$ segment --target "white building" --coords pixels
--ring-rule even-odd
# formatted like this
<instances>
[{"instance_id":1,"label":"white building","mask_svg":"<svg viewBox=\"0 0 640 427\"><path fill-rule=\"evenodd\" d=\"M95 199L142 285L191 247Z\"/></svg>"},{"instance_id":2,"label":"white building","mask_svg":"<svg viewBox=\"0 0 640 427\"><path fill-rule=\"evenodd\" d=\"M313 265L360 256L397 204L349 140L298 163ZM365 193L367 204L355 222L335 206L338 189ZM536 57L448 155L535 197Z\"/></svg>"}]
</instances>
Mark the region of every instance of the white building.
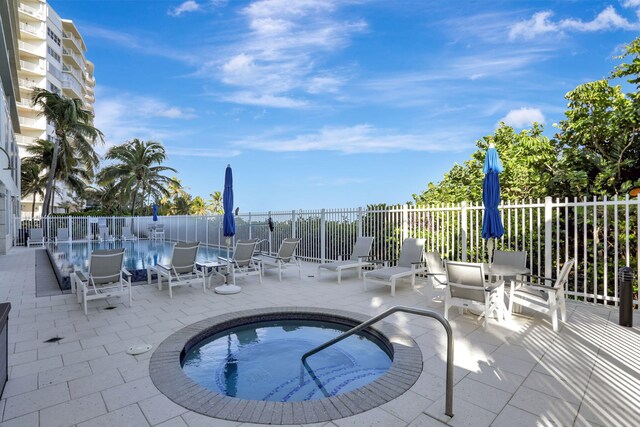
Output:
<instances>
[{"instance_id":1,"label":"white building","mask_svg":"<svg viewBox=\"0 0 640 427\"><path fill-rule=\"evenodd\" d=\"M20 212L20 163L18 149L16 141L16 133L20 131L18 112L16 106L16 101L20 102L20 95L17 72L18 64L18 15L15 0L0 0L0 255L5 254L12 245L16 232L13 217Z\"/></svg>"},{"instance_id":2,"label":"white building","mask_svg":"<svg viewBox=\"0 0 640 427\"><path fill-rule=\"evenodd\" d=\"M32 106L31 95L33 88L43 88L73 98L78 98L84 101L85 108L93 113L95 97L94 92L95 80L93 76L94 65L85 58L86 47L81 35L71 20L61 19L52 7L42 0L18 0L19 29L19 61L18 78L20 89L21 101L17 104L21 130L18 142L21 157L29 156L26 149L36 139L46 139L53 140L54 130L44 117L38 115L39 109ZM33 196L27 196L21 203L22 213L32 212ZM42 200L36 199L36 213L41 212ZM65 197L56 197L58 203L69 199Z\"/></svg>"}]
</instances>

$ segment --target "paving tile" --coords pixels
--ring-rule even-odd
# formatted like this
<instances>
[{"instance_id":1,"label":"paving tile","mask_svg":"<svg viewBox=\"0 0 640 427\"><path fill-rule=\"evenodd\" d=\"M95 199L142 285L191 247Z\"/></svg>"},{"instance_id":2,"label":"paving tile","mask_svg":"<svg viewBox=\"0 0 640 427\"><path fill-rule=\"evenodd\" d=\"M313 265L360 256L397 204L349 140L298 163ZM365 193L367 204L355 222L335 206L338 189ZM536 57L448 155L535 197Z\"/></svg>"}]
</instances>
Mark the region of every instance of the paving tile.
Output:
<instances>
[{"instance_id":1,"label":"paving tile","mask_svg":"<svg viewBox=\"0 0 640 427\"><path fill-rule=\"evenodd\" d=\"M2 396L5 399L9 397L21 394L27 392L35 390L38 388L38 374L29 375L15 378L9 378L5 386Z\"/></svg>"},{"instance_id":2,"label":"paving tile","mask_svg":"<svg viewBox=\"0 0 640 427\"><path fill-rule=\"evenodd\" d=\"M34 427L39 425L39 416L38 412L33 412L26 415L11 419L0 423L0 427Z\"/></svg>"},{"instance_id":3,"label":"paving tile","mask_svg":"<svg viewBox=\"0 0 640 427\"><path fill-rule=\"evenodd\" d=\"M535 415L513 406L507 405L498 415L492 424L492 427L502 427L525 426L532 426L545 425L539 417Z\"/></svg>"},{"instance_id":4,"label":"paving tile","mask_svg":"<svg viewBox=\"0 0 640 427\"><path fill-rule=\"evenodd\" d=\"M465 426L482 427L489 427L496 416L496 414L464 400L454 396L453 409L454 416L450 417L445 414L445 401L444 397L437 401L425 411L426 414L447 424L453 427Z\"/></svg>"},{"instance_id":5,"label":"paving tile","mask_svg":"<svg viewBox=\"0 0 640 427\"><path fill-rule=\"evenodd\" d=\"M58 355L62 355L66 353L79 351L81 348L79 341L74 341L69 343L61 344L56 343L54 344L49 344L49 346L40 348L37 350L39 359L43 359L54 356Z\"/></svg>"},{"instance_id":6,"label":"paving tile","mask_svg":"<svg viewBox=\"0 0 640 427\"><path fill-rule=\"evenodd\" d=\"M486 365L481 367L481 372L472 372L466 377L475 380L510 393L514 393L524 380L525 377L505 371L497 367L493 367Z\"/></svg>"},{"instance_id":7,"label":"paving tile","mask_svg":"<svg viewBox=\"0 0 640 427\"><path fill-rule=\"evenodd\" d=\"M40 411L40 427L63 427L73 425L78 423L98 416L107 413L106 408L100 393L94 393L47 408Z\"/></svg>"},{"instance_id":8,"label":"paving tile","mask_svg":"<svg viewBox=\"0 0 640 427\"><path fill-rule=\"evenodd\" d=\"M160 393L154 385L149 377L127 383L102 391L103 397L109 411L111 411L128 405L132 403L139 402L143 400L156 395Z\"/></svg>"},{"instance_id":9,"label":"paving tile","mask_svg":"<svg viewBox=\"0 0 640 427\"><path fill-rule=\"evenodd\" d=\"M525 380L522 385L523 386L575 404L580 404L583 398L586 387L579 387L574 384L567 383L554 377L537 372L532 372Z\"/></svg>"},{"instance_id":10,"label":"paving tile","mask_svg":"<svg viewBox=\"0 0 640 427\"><path fill-rule=\"evenodd\" d=\"M133 404L86 421L78 424L77 427L139 427L150 426L137 404Z\"/></svg>"},{"instance_id":11,"label":"paving tile","mask_svg":"<svg viewBox=\"0 0 640 427\"><path fill-rule=\"evenodd\" d=\"M63 366L62 360L62 356L56 356L49 358L40 360L11 367L9 377L14 378L26 375L29 375L52 369L58 368Z\"/></svg>"},{"instance_id":12,"label":"paving tile","mask_svg":"<svg viewBox=\"0 0 640 427\"><path fill-rule=\"evenodd\" d=\"M153 397L139 402L140 407L148 421L153 425L166 421L179 415L185 413L187 409L176 404L163 395L157 395Z\"/></svg>"},{"instance_id":13,"label":"paving tile","mask_svg":"<svg viewBox=\"0 0 640 427\"><path fill-rule=\"evenodd\" d=\"M173 418L157 425L157 427L188 427L187 423L179 416L174 418Z\"/></svg>"},{"instance_id":14,"label":"paving tile","mask_svg":"<svg viewBox=\"0 0 640 427\"><path fill-rule=\"evenodd\" d=\"M425 414L421 414L408 425L410 427L446 427L446 424L440 421Z\"/></svg>"},{"instance_id":15,"label":"paving tile","mask_svg":"<svg viewBox=\"0 0 640 427\"><path fill-rule=\"evenodd\" d=\"M77 351L72 353L63 354L62 356L64 364L67 365L74 364L79 362L92 360L107 355L107 353L104 347L100 346Z\"/></svg>"},{"instance_id":16,"label":"paving tile","mask_svg":"<svg viewBox=\"0 0 640 427\"><path fill-rule=\"evenodd\" d=\"M8 398L6 403L3 420L7 420L13 418L51 406L70 400L70 397L66 383L43 388Z\"/></svg>"},{"instance_id":17,"label":"paving tile","mask_svg":"<svg viewBox=\"0 0 640 427\"><path fill-rule=\"evenodd\" d=\"M68 382L69 389L72 400L73 399L101 391L123 384L124 382L118 370L112 370L107 372L95 374L88 376L72 380Z\"/></svg>"},{"instance_id":18,"label":"paving tile","mask_svg":"<svg viewBox=\"0 0 640 427\"><path fill-rule=\"evenodd\" d=\"M384 410L394 416L401 419L406 422L411 422L427 408L433 404L433 400L428 399L410 390L399 397L391 401L380 406L379 408Z\"/></svg>"},{"instance_id":19,"label":"paving tile","mask_svg":"<svg viewBox=\"0 0 640 427\"><path fill-rule=\"evenodd\" d=\"M235 427L240 425L241 423L224 420L217 419L213 418L190 411L180 416L186 422L189 427L209 427L213 426L220 427ZM254 426L257 424L252 424L250 425Z\"/></svg>"},{"instance_id":20,"label":"paving tile","mask_svg":"<svg viewBox=\"0 0 640 427\"><path fill-rule=\"evenodd\" d=\"M87 376L93 374L87 361L67 366L61 368L53 369L38 373L38 383L40 388L50 385L56 384Z\"/></svg>"},{"instance_id":21,"label":"paving tile","mask_svg":"<svg viewBox=\"0 0 640 427\"><path fill-rule=\"evenodd\" d=\"M406 422L379 408L375 408L368 411L349 417L333 420L333 423L340 427L382 426L383 427L405 426Z\"/></svg>"},{"instance_id":22,"label":"paving tile","mask_svg":"<svg viewBox=\"0 0 640 427\"><path fill-rule=\"evenodd\" d=\"M512 395L509 393L474 380L467 377L461 380L454 388L454 394L455 398L459 398L488 410L496 414L500 412L510 399Z\"/></svg>"},{"instance_id":23,"label":"paving tile","mask_svg":"<svg viewBox=\"0 0 640 427\"><path fill-rule=\"evenodd\" d=\"M537 415L555 425L572 425L578 412L578 405L569 403L525 387L520 387L508 404Z\"/></svg>"}]
</instances>

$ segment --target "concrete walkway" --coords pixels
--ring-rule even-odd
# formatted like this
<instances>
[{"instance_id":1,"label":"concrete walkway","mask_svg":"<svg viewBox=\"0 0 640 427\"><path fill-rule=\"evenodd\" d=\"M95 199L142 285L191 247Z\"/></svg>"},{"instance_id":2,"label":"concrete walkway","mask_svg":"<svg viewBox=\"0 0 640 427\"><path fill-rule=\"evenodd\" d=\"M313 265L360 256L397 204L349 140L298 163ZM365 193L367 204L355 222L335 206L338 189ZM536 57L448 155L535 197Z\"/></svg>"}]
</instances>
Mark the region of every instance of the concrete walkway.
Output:
<instances>
[{"instance_id":1,"label":"concrete walkway","mask_svg":"<svg viewBox=\"0 0 640 427\"><path fill-rule=\"evenodd\" d=\"M171 301L167 292L148 285L134 287L134 305L130 308L118 300L90 302L89 316L85 316L73 295L35 296L35 250L19 248L0 258L0 300L12 302L9 329L9 379L0 403L0 426L235 426L240 424L208 418L175 404L156 389L148 376L150 352L134 357L124 353L129 346L142 343L157 345L173 332L202 319L243 309L277 306L308 306L342 309L372 316L396 304L430 307L441 312L443 307L431 301L437 292L423 283L414 292L408 284L399 284L395 297L390 297L388 287L374 287L365 293L358 278L344 278L341 286L328 274L316 280L314 264L305 264L301 280L292 272L285 272L282 283L270 272L261 286L254 277L238 281L244 290L238 295L220 296L196 286L177 288ZM444 416L445 334L434 320L403 314L395 315L388 320L412 335L422 350L424 365L420 378L403 396L368 412L318 425L337 426L526 426L530 425L595 426L637 426L640 419L640 319L636 314L634 329L617 326L617 311L594 305L569 302L569 322L554 334L548 321L539 315L515 316L513 322L500 324L492 320L486 333L475 316L452 313L455 338L455 367L454 418ZM63 337L56 343L44 342L51 337ZM108 304L117 305L115 310L103 310Z\"/></svg>"}]
</instances>

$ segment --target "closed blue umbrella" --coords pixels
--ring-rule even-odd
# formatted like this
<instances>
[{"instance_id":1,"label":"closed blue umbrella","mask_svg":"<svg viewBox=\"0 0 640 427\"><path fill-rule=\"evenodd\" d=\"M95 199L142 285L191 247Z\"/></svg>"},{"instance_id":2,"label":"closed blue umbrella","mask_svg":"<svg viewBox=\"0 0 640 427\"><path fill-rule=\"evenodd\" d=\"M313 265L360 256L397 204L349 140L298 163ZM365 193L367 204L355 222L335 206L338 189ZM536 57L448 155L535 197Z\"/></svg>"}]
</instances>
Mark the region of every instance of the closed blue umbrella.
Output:
<instances>
[{"instance_id":1,"label":"closed blue umbrella","mask_svg":"<svg viewBox=\"0 0 640 427\"><path fill-rule=\"evenodd\" d=\"M482 197L485 210L482 229L482 237L488 240L489 255L491 261L491 254L493 247L493 238L500 238L504 233L504 229L498 207L501 201L500 192L500 188L499 173L503 171L503 167L494 144L490 144L486 154L483 170L485 177L483 183L483 193Z\"/></svg>"},{"instance_id":2,"label":"closed blue umbrella","mask_svg":"<svg viewBox=\"0 0 640 427\"><path fill-rule=\"evenodd\" d=\"M226 166L223 196L223 207L224 211L223 220L223 234L226 238L227 250L227 259L230 264L229 250L230 251L231 238L235 235L235 221L233 213L233 206L234 202L233 197L233 185L232 170L230 165ZM230 285L227 283L226 285L217 287L215 291L222 294L230 294L240 292L240 287L234 285ZM230 269L228 266L228 272Z\"/></svg>"},{"instance_id":3,"label":"closed blue umbrella","mask_svg":"<svg viewBox=\"0 0 640 427\"><path fill-rule=\"evenodd\" d=\"M153 204L153 218L152 218L154 222L157 221L158 221L158 208L157 204Z\"/></svg>"}]
</instances>

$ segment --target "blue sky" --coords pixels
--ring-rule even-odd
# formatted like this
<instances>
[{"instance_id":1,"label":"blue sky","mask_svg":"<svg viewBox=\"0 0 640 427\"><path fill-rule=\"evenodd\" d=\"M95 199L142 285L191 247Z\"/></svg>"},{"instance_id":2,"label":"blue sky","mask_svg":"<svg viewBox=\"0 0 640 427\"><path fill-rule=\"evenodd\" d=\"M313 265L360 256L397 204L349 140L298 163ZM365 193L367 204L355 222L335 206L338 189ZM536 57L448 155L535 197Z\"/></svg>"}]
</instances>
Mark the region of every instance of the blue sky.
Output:
<instances>
[{"instance_id":1,"label":"blue sky","mask_svg":"<svg viewBox=\"0 0 640 427\"><path fill-rule=\"evenodd\" d=\"M370 203L404 203L456 164L468 159L478 138L491 133L501 119L521 130L533 121L545 122L548 136L554 135L553 124L564 118L564 94L579 84L608 76L624 44L631 42L640 31L640 0L608 1L479 1L297 0L79 1L49 0L61 16L76 21L88 47L87 57L95 63L96 89L96 125L107 135L107 144L118 144L135 137L163 142L170 156L168 164L179 170L179 177L192 194L206 197L211 191L222 190L226 163L234 167L235 201L242 211L279 210L365 206Z\"/></svg>"}]
</instances>

